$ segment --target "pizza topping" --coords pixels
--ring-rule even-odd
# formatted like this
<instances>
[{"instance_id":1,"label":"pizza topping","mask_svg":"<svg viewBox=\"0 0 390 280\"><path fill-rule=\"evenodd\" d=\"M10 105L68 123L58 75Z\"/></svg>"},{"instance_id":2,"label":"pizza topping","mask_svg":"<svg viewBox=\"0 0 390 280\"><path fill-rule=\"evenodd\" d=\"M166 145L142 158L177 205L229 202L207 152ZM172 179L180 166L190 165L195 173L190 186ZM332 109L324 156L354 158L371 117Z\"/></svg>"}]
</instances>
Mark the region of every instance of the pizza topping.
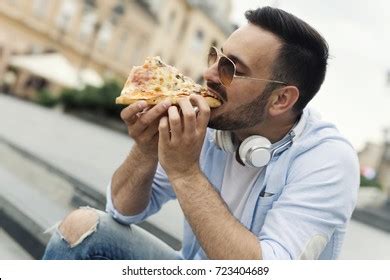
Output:
<instances>
[{"instance_id":1,"label":"pizza topping","mask_svg":"<svg viewBox=\"0 0 390 280\"><path fill-rule=\"evenodd\" d=\"M156 100L161 100L165 98L163 97L176 99L177 96L187 96L193 93L200 94L205 97L211 97L215 99L216 104L221 101L219 97L212 93L207 91L207 89L197 84L190 78L182 74L174 67L166 64L162 62L161 58L157 57L148 57L144 64L145 65L133 67L121 93L127 100L150 100L150 103L159 102Z\"/></svg>"}]
</instances>

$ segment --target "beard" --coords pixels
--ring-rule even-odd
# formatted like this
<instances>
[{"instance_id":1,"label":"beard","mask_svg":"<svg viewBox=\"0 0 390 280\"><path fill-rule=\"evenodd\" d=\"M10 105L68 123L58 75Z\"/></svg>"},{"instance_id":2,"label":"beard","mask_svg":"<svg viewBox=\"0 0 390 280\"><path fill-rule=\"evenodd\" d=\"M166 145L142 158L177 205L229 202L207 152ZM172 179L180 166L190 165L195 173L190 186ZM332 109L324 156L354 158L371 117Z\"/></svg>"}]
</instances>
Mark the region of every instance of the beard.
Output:
<instances>
[{"instance_id":1,"label":"beard","mask_svg":"<svg viewBox=\"0 0 390 280\"><path fill-rule=\"evenodd\" d=\"M250 103L244 104L236 108L232 111L223 113L220 115L210 119L208 125L208 127L219 130L236 130L249 128L253 127L257 125L265 120L267 114L266 109L268 100L272 92L272 90L265 88L263 92L260 96Z\"/></svg>"}]
</instances>

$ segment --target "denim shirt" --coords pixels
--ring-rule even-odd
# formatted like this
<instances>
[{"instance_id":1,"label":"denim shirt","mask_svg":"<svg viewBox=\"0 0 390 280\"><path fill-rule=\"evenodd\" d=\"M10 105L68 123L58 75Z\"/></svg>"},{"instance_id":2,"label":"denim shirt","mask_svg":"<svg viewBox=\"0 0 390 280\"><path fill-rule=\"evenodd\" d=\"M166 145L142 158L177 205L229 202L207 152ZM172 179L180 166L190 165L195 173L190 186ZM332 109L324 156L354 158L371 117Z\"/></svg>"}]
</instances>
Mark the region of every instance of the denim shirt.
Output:
<instances>
[{"instance_id":1,"label":"denim shirt","mask_svg":"<svg viewBox=\"0 0 390 280\"><path fill-rule=\"evenodd\" d=\"M347 225L350 219L356 203L359 184L359 166L356 153L351 145L338 131L333 124L321 120L318 115L311 109L305 109L299 122L301 129L300 135L294 138L289 148L273 156L266 167L265 172L261 172L253 185L240 222L244 226L258 237L263 259L336 259L340 252ZM124 216L115 209L111 200L111 190L109 185L107 192L107 205L106 210L119 222L127 224L139 223L158 211L164 203L176 197L165 173L159 165L152 186L151 200L144 211L134 216ZM227 154L216 146L213 136L213 130L208 129L200 158L201 169L215 189L219 192L223 180L225 163L227 159ZM181 252L183 259L208 259L196 238L188 222L184 220L184 227L183 246Z\"/></svg>"}]
</instances>

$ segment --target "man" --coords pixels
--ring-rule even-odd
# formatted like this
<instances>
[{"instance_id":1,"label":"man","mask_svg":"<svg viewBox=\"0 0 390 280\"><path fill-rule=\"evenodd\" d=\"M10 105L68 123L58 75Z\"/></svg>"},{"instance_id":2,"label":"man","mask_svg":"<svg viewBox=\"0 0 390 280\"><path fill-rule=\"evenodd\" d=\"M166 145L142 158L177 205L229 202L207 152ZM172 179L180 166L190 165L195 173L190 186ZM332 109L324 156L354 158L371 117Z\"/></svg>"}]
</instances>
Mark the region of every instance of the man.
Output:
<instances>
[{"instance_id":1,"label":"man","mask_svg":"<svg viewBox=\"0 0 390 280\"><path fill-rule=\"evenodd\" d=\"M155 106L142 113L146 106L143 102L128 106L121 115L135 144L127 158L114 174L107 193L107 214L91 209L79 209L69 215L62 223L48 246L44 258L109 259L335 259L339 254L346 228L354 207L359 183L358 161L353 149L332 124L323 121L311 110L304 108L318 91L325 77L328 54L327 43L312 27L294 16L279 9L266 7L246 12L248 24L235 31L224 44L221 51L212 48L209 55L209 66L204 75L209 90L215 92L224 101L221 107L210 110L203 98L197 95L179 102L179 109L165 102ZM185 217L183 245L181 252L176 252L161 241L134 225L157 212L167 200L178 198Z\"/></svg>"}]
</instances>

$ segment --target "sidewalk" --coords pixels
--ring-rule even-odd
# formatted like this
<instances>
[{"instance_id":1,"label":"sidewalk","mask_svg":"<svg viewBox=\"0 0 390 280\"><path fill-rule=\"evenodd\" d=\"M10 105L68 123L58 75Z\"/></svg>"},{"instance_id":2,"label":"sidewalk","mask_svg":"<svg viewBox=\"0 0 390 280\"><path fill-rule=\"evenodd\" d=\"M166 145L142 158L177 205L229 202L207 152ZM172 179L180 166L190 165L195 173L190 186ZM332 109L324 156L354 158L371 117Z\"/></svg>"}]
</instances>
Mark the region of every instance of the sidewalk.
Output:
<instances>
[{"instance_id":1,"label":"sidewalk","mask_svg":"<svg viewBox=\"0 0 390 280\"><path fill-rule=\"evenodd\" d=\"M133 143L129 136L90 123L60 112L48 109L4 95L0 95L0 141L10 143L34 155L80 181L92 187L101 194L105 196L106 188L113 173L126 157ZM164 206L161 212L147 220L178 239L182 239L182 221L183 217L177 202L173 201Z\"/></svg>"}]
</instances>

